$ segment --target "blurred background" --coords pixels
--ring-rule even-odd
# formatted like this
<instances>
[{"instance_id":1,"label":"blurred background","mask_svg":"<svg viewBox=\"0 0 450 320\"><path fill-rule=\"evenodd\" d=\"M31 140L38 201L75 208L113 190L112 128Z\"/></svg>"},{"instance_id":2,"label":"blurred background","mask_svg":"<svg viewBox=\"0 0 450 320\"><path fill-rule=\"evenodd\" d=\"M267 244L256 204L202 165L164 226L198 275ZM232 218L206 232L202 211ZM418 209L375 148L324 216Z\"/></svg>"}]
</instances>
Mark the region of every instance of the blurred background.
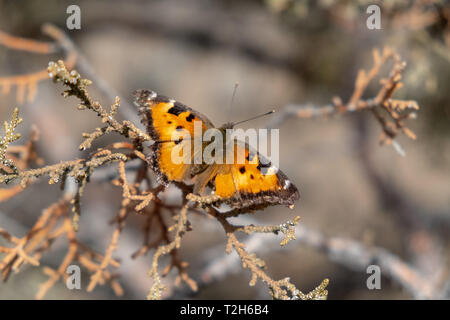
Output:
<instances>
[{"instance_id":1,"label":"blurred background","mask_svg":"<svg viewBox=\"0 0 450 320\"><path fill-rule=\"evenodd\" d=\"M407 154L403 158L390 146L378 146L380 127L370 112L352 113L326 119L297 119L294 115L280 126L280 168L298 187L302 196L293 210L283 207L271 207L251 217L260 224L278 224L299 215L301 224L330 237L352 239L365 245L384 248L421 272L444 298L449 277L450 175L450 93L450 8L447 1L333 1L259 0L73 1L0 1L0 30L8 34L43 41L51 41L40 31L43 23L52 23L65 31L89 64L91 70L121 97L123 103L131 103L133 89L147 88L180 101L208 116L218 126L229 120L228 108L235 82L240 82L231 115L232 120L244 119L273 108L281 110L287 105L310 103L318 106L330 103L335 95L347 101L352 92L358 70L372 67L372 49L388 46L397 51L407 63L403 87L394 97L417 101L421 108L416 119L407 124L418 135L415 142L402 135L398 139ZM22 102L16 86L0 97L0 119L8 120L14 107L19 105L23 122L19 129L25 142L34 124L39 130L38 154L49 164L89 155L78 150L82 132L90 132L101 124L93 114L76 110L76 98L64 99L61 95L62 87L44 79L38 82L35 97ZM268 263L268 271L276 280L288 276L303 293L311 290L325 278L329 278L329 299L410 299L415 297L387 275L383 273L381 290L367 290L366 282L368 274L298 241L293 241L283 250L266 250L259 255ZM120 203L121 190L108 184L89 184L84 197L79 238L100 252L105 250L114 228L108 223L114 216ZM142 218L137 216L130 219L114 255L122 261L118 272L126 300L146 298L151 281L147 273L151 263L151 254L133 261L130 256L141 244ZM59 188L48 184L45 178L14 198L0 204L0 227L22 237L44 209L60 196ZM191 217L193 232L186 233L181 251L183 259L190 263L189 275L198 281L206 264L224 254L225 238L221 226L211 219L195 215ZM263 283L249 288L249 272L238 267L219 280L206 284L195 294L184 288L170 288L166 297L217 299L266 299L270 297ZM50 60L65 58L61 52L38 54L0 46L0 79L43 71ZM41 283L47 280L40 267L26 267L0 286L0 299L32 299ZM105 286L88 293L84 290L89 279L86 275L82 280L82 290L67 290L61 281L45 298L56 299L115 299L114 291ZM368 30L366 9L371 3L381 6L381 30ZM66 9L73 3L81 8L81 30L68 30ZM57 244L42 258L42 265L57 266L64 253L64 246ZM94 83L89 92L105 106L114 102ZM94 148L116 141L114 135L97 140ZM180 194L171 187L164 196L177 202ZM266 125L266 118L242 126L261 128ZM366 99L377 93L375 86L369 88ZM268 234L276 248L280 238Z\"/></svg>"}]
</instances>

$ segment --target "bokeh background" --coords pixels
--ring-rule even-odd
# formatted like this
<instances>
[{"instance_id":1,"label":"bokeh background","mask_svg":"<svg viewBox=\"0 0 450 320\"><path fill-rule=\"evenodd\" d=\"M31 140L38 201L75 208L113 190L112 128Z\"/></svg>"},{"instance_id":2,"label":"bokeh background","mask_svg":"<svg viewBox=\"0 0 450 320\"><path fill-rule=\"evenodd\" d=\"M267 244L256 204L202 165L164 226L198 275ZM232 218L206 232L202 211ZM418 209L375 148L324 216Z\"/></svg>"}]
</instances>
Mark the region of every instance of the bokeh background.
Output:
<instances>
[{"instance_id":1,"label":"bokeh background","mask_svg":"<svg viewBox=\"0 0 450 320\"><path fill-rule=\"evenodd\" d=\"M293 117L280 126L280 167L299 188L302 197L293 210L282 207L271 207L252 217L262 224L280 223L297 215L301 216L301 223L327 236L350 238L370 246L383 247L425 273L444 293L448 276L450 205L450 93L450 9L447 1L297 1L293 0L239 1L174 0L154 1L34 1L0 1L0 30L12 35L39 40L50 40L41 33L43 23L51 23L65 30L89 63L95 73L120 95L123 101L131 102L131 92L138 88L148 88L176 99L205 114L217 125L227 121L243 119L273 108L281 110L289 104L310 102L318 106L329 103L335 95L345 100L351 95L358 70L372 66L371 49L389 46L398 52L408 64L404 76L404 87L396 94L397 98L416 100L421 107L417 119L407 124L419 137L414 142L401 135L398 140L407 152L405 157L399 156L391 146L378 146L378 138L381 128L370 113L360 112L327 119L301 120ZM45 80L39 82L36 96L32 102L18 103L14 87L9 94L0 96L0 119L8 120L14 106L19 106L24 121L19 130L26 139L33 123L40 131L38 152L48 164L88 155L78 150L82 132L89 132L101 124L91 113L76 110L77 100L60 97L61 86ZM327 254L293 241L284 250L265 251L260 255L268 264L269 273L277 279L287 276L304 292L311 290L325 278L330 278L329 299L411 299L412 295L387 276L382 278L382 290L368 290L366 284L367 274L336 262ZM98 251L105 251L113 228L108 222L117 212L121 191L106 184L90 184L85 193L79 237ZM141 244L142 219L137 217L128 222L115 255L123 262L118 271L126 299L144 299L152 282L147 274L151 261L151 254L133 261L130 256ZM60 190L43 179L15 198L0 204L0 226L17 235L23 235L35 221L42 210L58 198ZM194 215L191 220L194 230L185 235L181 256L190 263L190 275L196 280L206 263L224 254L225 246L223 231L215 221ZM168 294L176 298L235 299L263 299L270 298L264 285L249 288L249 272L239 268L222 279L202 287L197 294L185 289L170 289ZM19 51L0 46L0 78L43 70L50 60L62 58L61 54L42 55ZM0 285L0 299L31 299L45 278L41 267L28 267ZM83 290L68 291L61 282L46 295L51 299L116 299L109 287L99 287L89 294L85 290L88 276L82 279ZM81 9L81 30L66 30L66 7L76 3ZM366 7L371 4L380 4L382 30L368 30ZM56 243L42 261L42 265L56 266L65 249ZM112 103L93 84L90 92L105 105ZM239 84L231 115L227 111L235 82ZM242 127L264 127L268 119L259 119ZM115 141L112 136L97 141L94 148ZM171 187L165 195L169 200L180 195ZM376 94L376 86L367 93ZM280 240L272 235L275 244Z\"/></svg>"}]
</instances>

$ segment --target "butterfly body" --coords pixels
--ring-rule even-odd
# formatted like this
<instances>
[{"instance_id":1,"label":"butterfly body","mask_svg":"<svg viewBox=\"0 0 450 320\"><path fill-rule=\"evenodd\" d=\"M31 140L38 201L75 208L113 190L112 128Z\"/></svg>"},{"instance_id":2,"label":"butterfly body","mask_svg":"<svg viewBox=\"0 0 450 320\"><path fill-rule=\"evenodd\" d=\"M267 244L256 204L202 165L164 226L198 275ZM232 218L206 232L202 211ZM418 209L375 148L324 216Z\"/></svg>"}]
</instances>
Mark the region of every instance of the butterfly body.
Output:
<instances>
[{"instance_id":1,"label":"butterfly body","mask_svg":"<svg viewBox=\"0 0 450 320\"><path fill-rule=\"evenodd\" d=\"M199 152L204 152L208 144L203 142L200 149L196 150L194 146L195 133L194 123L201 124L201 134L216 127L205 116L185 105L149 90L138 90L134 93L135 103L139 108L142 118L142 122L147 128L148 133L155 142L150 146L151 152L146 159L162 184L166 185L171 182L193 186L193 192L201 196L214 195L219 198L221 203L225 203L234 208L249 209L259 208L279 204L292 206L299 197L298 191L294 184L279 170L272 166L262 155L251 149L249 145L238 141L229 141L225 138L222 140L224 150L233 143L235 160L239 152L246 157L243 163L236 161L230 163L225 161L209 163L192 161L176 163L172 160L172 151L181 143L191 150L190 154L184 155L195 160ZM182 131L187 133L194 138L190 140L184 139L173 140L173 134ZM226 131L233 128L233 123L227 123L216 129L226 138Z\"/></svg>"}]
</instances>

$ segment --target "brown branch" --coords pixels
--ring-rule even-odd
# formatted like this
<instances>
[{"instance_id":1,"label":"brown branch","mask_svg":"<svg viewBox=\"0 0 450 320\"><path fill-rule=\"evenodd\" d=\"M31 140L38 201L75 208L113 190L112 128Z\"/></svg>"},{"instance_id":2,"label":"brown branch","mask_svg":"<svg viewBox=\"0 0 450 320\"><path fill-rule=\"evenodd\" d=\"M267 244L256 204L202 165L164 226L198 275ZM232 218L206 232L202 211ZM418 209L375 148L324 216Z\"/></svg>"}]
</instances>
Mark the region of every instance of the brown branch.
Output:
<instances>
[{"instance_id":1,"label":"brown branch","mask_svg":"<svg viewBox=\"0 0 450 320\"><path fill-rule=\"evenodd\" d=\"M64 65L70 70L76 65L91 79L95 81L96 85L102 94L110 100L114 100L118 95L116 91L104 80L100 78L90 65L85 57L83 56L74 43L61 29L51 24L44 24L42 27L42 33L53 39L52 43L43 42L12 36L0 31L0 44L14 50L23 50L37 53L46 54L52 53L58 50L65 55ZM35 99L38 82L48 79L48 73L46 69L41 71L22 75L7 77L0 77L0 86L4 95L9 94L11 87L17 87L16 100L21 105L25 100L25 92L28 91L27 96L27 101L31 102ZM124 118L134 122L138 120L135 110L126 100L119 112Z\"/></svg>"},{"instance_id":2,"label":"brown branch","mask_svg":"<svg viewBox=\"0 0 450 320\"><path fill-rule=\"evenodd\" d=\"M55 47L53 43L37 41L20 37L16 37L8 34L0 30L0 44L14 50L20 50L25 51L42 54L50 54L55 51Z\"/></svg>"},{"instance_id":3,"label":"brown branch","mask_svg":"<svg viewBox=\"0 0 450 320\"><path fill-rule=\"evenodd\" d=\"M328 293L326 289L329 282L328 279L323 280L321 284L309 293L305 294L299 290L291 283L289 278L285 278L280 280L273 280L264 270L266 266L265 262L252 253L248 252L244 243L238 241L235 233L240 231L248 234L259 233L275 233L282 231L286 237L281 241L280 246L283 247L291 240L295 239L293 227L298 223L300 217L296 217L293 222L289 222L276 226L256 226L252 224L244 226L236 226L229 223L226 218L218 211L211 206L205 209L210 215L219 221L224 229L227 238L226 253L230 254L233 248L238 255L242 263L242 267L251 271L251 279L249 285L253 287L258 279L269 287L271 294L274 299L281 299L285 300L290 299L296 300L299 299L303 300L308 299L326 299ZM194 197L188 197L189 200Z\"/></svg>"},{"instance_id":4,"label":"brown branch","mask_svg":"<svg viewBox=\"0 0 450 320\"><path fill-rule=\"evenodd\" d=\"M115 100L118 95L117 91L113 88L95 72L93 67L89 63L88 61L80 51L72 40L62 30L51 24L46 23L42 27L42 32L57 40L57 45L66 55L72 54L77 57L76 63L78 67L87 77L95 82L96 86L105 97L110 101ZM128 119L129 121L136 122L139 120L137 116L136 109L126 101L122 103L122 107L118 111L124 119ZM69 70L73 68L66 64Z\"/></svg>"},{"instance_id":5,"label":"brown branch","mask_svg":"<svg viewBox=\"0 0 450 320\"><path fill-rule=\"evenodd\" d=\"M284 107L279 113L274 115L267 124L267 127L272 128L280 125L293 116L302 119L308 119L316 117L326 117L367 110L370 110L382 128L382 133L380 137L380 143L393 144L397 151L402 154L403 152L398 142L394 141L399 133L403 133L411 139L415 139L415 134L403 123L408 119L415 118L415 113L419 108L418 104L414 101L404 100L396 100L392 98L393 93L402 86L401 79L406 63L402 61L399 55L389 48L385 48L381 54L377 49L373 51L374 66L368 71L360 70L355 81L355 87L353 92L347 103L344 104L339 96L334 98L332 103L324 106L318 107L312 104L299 105L293 104ZM376 95L370 99L364 99L363 97L369 85L380 72L383 66L392 59L393 66L388 77L380 80L381 87Z\"/></svg>"},{"instance_id":6,"label":"brown branch","mask_svg":"<svg viewBox=\"0 0 450 320\"><path fill-rule=\"evenodd\" d=\"M16 101L21 105L25 100L25 92L27 92L26 100L30 102L34 100L37 92L37 84L41 81L48 79L48 74L46 70L39 71L23 75L4 77L0 77L0 88L2 88L2 94L5 95L9 93L12 87L16 87ZM55 40L55 43L48 43L12 36L0 31L0 44L14 50L23 50L43 54L53 53L57 47L56 42L63 41L62 34L54 32L46 32L50 30L44 30L45 33ZM73 51L66 51L65 65L70 69L74 66L77 60L77 52Z\"/></svg>"}]
</instances>

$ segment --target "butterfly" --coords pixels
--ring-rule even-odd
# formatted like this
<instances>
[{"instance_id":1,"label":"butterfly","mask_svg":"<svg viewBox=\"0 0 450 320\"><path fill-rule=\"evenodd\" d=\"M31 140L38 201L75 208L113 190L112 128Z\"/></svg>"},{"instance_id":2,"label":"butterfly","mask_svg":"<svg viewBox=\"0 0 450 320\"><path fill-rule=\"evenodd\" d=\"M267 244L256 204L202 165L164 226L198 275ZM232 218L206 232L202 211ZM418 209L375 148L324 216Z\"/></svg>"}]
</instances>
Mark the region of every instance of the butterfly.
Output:
<instances>
[{"instance_id":1,"label":"butterfly","mask_svg":"<svg viewBox=\"0 0 450 320\"><path fill-rule=\"evenodd\" d=\"M218 196L221 204L226 204L233 208L244 209L258 209L273 205L285 205L291 207L300 196L296 187L283 172L272 166L270 162L247 144L233 139L236 154L242 152L245 156L245 163L207 163L183 162L179 163L172 160L172 152L179 143L188 143L193 151L193 140L173 139L174 133L183 130L194 136L194 123L199 120L202 132L215 127L205 116L181 103L158 94L153 91L140 89L134 92L134 103L138 107L142 118L141 122L145 125L148 133L154 142L150 147L151 151L147 158L148 163L157 176L159 182L164 185L171 183L193 186L193 193L201 196L214 195ZM234 124L227 123L218 129L222 130L232 128ZM192 158L196 155L191 152Z\"/></svg>"}]
</instances>

